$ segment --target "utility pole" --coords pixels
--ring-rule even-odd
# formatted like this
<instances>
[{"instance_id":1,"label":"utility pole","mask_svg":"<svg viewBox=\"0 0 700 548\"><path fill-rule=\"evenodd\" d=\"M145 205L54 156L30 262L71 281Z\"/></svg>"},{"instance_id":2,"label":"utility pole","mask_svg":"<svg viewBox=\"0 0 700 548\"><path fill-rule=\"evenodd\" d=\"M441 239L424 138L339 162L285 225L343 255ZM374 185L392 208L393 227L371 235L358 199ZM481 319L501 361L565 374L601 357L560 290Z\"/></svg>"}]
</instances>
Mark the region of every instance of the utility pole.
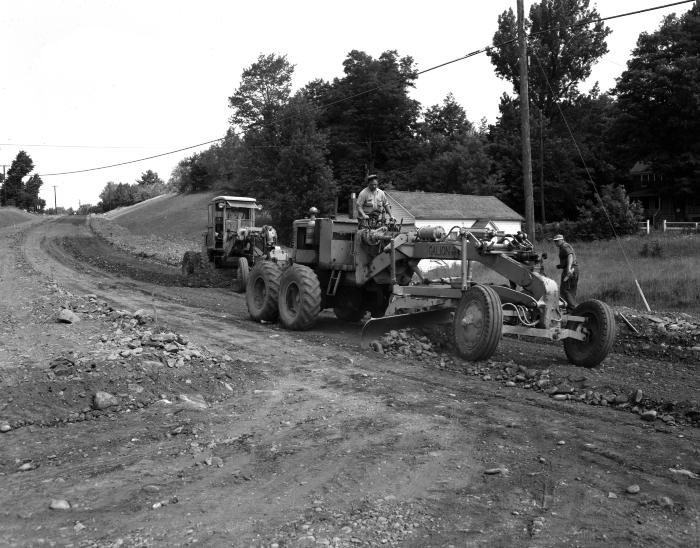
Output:
<instances>
[{"instance_id":1,"label":"utility pole","mask_svg":"<svg viewBox=\"0 0 700 548\"><path fill-rule=\"evenodd\" d=\"M6 200L6 187L5 183L6 179L6 168L9 166L2 164L3 170L3 179L2 184L3 198L1 203L0 201L0 205L4 205Z\"/></svg>"},{"instance_id":2,"label":"utility pole","mask_svg":"<svg viewBox=\"0 0 700 548\"><path fill-rule=\"evenodd\" d=\"M524 25L524 11L523 0L517 0L518 35L520 55L519 63L520 91L521 132L522 150L522 162L525 208L526 230L530 239L535 240L534 205L532 175L532 165L530 139L529 103L528 82L527 47Z\"/></svg>"},{"instance_id":3,"label":"utility pole","mask_svg":"<svg viewBox=\"0 0 700 548\"><path fill-rule=\"evenodd\" d=\"M54 193L54 214L57 215L57 211L56 190L56 185L53 185Z\"/></svg>"},{"instance_id":4,"label":"utility pole","mask_svg":"<svg viewBox=\"0 0 700 548\"><path fill-rule=\"evenodd\" d=\"M541 212L541 222L543 226L546 222L545 217L545 204L544 197L545 199L544 184L544 153L543 142L544 144L543 135L543 116L542 111L543 110L539 109L540 133L540 155L539 153L540 161L540 190Z\"/></svg>"}]
</instances>

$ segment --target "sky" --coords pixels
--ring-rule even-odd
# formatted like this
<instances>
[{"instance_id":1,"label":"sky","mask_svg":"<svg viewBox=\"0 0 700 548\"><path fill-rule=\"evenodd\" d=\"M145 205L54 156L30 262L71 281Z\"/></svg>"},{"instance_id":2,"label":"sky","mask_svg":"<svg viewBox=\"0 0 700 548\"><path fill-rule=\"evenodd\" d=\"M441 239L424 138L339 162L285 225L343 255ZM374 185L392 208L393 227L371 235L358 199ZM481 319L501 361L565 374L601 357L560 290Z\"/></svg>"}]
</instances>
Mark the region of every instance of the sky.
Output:
<instances>
[{"instance_id":1,"label":"sky","mask_svg":"<svg viewBox=\"0 0 700 548\"><path fill-rule=\"evenodd\" d=\"M313 79L331 80L343 76L342 63L352 49L363 51L376 58L387 50L397 50L400 56L412 56L419 71L463 56L490 44L497 25L498 15L509 8L516 10L516 0L355 0L344 3L319 0L260 0L253 2L217 0L0 0L0 64L4 75L0 84L0 163L8 167L21 149L29 154L44 182L40 195L51 206L78 208L79 204L97 204L100 192L108 182L134 183L149 168L167 182L178 161L208 146L123 166L67 175L49 174L90 169L145 158L217 139L225 135L232 112L227 101L240 83L240 74L262 54L284 54L295 67L293 86L297 90ZM497 77L485 53L421 75L410 95L426 108L439 103L451 92L473 122L496 122L500 95L512 91L510 84ZM595 66L591 79L580 88L586 92L597 80L603 91L610 89L620 75L641 31L655 32L665 14L686 12L692 4L688 4L609 21L608 54ZM665 4L673 0L591 0L603 17ZM525 0L526 14L532 2Z\"/></svg>"}]
</instances>

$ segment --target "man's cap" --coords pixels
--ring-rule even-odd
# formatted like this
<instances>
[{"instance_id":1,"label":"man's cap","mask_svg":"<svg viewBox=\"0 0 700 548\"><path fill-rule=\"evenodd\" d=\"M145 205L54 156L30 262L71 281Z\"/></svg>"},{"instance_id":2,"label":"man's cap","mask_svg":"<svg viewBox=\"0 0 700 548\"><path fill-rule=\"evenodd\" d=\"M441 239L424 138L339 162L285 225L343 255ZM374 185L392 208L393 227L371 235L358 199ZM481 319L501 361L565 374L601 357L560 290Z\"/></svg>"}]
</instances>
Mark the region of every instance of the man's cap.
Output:
<instances>
[{"instance_id":1,"label":"man's cap","mask_svg":"<svg viewBox=\"0 0 700 548\"><path fill-rule=\"evenodd\" d=\"M377 174L369 174L367 177L367 181L372 181L370 180L376 179L378 178Z\"/></svg>"},{"instance_id":2,"label":"man's cap","mask_svg":"<svg viewBox=\"0 0 700 548\"><path fill-rule=\"evenodd\" d=\"M553 241L563 240L564 238L562 234L557 234L552 238L552 242Z\"/></svg>"}]
</instances>

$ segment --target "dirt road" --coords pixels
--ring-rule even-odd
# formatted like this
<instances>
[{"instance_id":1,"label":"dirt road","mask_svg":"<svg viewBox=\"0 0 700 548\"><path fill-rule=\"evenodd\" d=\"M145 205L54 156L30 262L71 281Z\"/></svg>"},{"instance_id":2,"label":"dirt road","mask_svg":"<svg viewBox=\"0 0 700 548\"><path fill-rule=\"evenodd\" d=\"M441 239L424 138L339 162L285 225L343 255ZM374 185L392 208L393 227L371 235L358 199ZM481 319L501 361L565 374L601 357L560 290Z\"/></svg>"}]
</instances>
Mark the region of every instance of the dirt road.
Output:
<instances>
[{"instance_id":1,"label":"dirt road","mask_svg":"<svg viewBox=\"0 0 700 548\"><path fill-rule=\"evenodd\" d=\"M95 239L81 218L65 218L55 222L35 222L0 231L0 375L0 545L147 546L198 545L227 546L699 546L700 450L697 359L625 342L597 371L567 366L561 347L504 339L492 361L472 365L445 354L422 360L388 358L358 349L358 328L325 315L319 329L301 335L248 321L243 299L226 288L187 287L177 270L126 255ZM72 312L81 320L70 324L56 321L61 310ZM585 399L588 391L605 397Z\"/></svg>"}]
</instances>

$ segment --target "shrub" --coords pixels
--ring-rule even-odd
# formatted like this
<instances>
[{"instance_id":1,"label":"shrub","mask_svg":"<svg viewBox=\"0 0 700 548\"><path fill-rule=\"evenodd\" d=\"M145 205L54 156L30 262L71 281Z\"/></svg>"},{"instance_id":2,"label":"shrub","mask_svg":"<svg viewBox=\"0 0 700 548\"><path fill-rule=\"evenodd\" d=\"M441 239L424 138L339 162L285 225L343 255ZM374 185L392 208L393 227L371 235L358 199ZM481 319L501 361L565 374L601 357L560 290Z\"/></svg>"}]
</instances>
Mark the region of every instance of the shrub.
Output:
<instances>
[{"instance_id":1,"label":"shrub","mask_svg":"<svg viewBox=\"0 0 700 548\"><path fill-rule=\"evenodd\" d=\"M576 223L577 234L579 239L605 239L613 237L615 233L619 235L635 234L638 230L638 224L643 218L643 208L639 202L630 202L623 186L606 185L601 187L601 191L596 201L587 200L584 205L578 208L579 217Z\"/></svg>"}]
</instances>

